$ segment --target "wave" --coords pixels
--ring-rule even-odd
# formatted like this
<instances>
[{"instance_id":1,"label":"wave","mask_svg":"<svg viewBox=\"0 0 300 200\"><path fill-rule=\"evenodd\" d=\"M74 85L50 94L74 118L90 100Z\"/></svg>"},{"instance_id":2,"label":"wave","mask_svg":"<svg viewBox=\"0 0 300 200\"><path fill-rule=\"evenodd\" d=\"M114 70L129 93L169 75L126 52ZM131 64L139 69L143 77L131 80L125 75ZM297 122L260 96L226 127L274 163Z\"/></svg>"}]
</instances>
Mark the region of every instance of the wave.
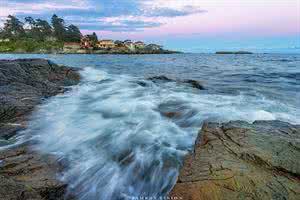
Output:
<instances>
[{"instance_id":1,"label":"wave","mask_svg":"<svg viewBox=\"0 0 300 200\"><path fill-rule=\"evenodd\" d=\"M266 98L263 96L231 95L212 94L172 82L160 84L144 79L143 82L148 83L146 88L139 84L140 78L124 75L113 75L94 68L85 68L82 72L83 80L81 84L73 87L73 90L50 99L47 103L41 105L33 117L27 130L39 141L35 147L39 151L55 154L61 162L66 163L66 167L60 178L67 183L69 194L76 195L78 199L84 200L93 199L130 199L142 196L154 197L165 196L175 184L184 155L191 150L198 131L205 120L218 121L241 120L251 121L276 119L299 123L298 109Z\"/></svg>"}]
</instances>

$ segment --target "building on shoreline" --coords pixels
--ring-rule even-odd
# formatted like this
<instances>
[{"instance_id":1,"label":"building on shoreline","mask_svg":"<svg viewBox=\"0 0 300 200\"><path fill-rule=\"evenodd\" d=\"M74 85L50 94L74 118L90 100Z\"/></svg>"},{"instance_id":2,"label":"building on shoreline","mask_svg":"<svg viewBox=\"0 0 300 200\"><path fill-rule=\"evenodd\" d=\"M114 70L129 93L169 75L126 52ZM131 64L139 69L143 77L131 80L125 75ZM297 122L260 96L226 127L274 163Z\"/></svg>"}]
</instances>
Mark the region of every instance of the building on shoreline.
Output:
<instances>
[{"instance_id":1,"label":"building on shoreline","mask_svg":"<svg viewBox=\"0 0 300 200\"><path fill-rule=\"evenodd\" d=\"M115 41L110 39L94 40L89 37L89 35L82 37L80 43L72 42L68 42L64 43L63 51L66 52L76 52L87 51L91 52L91 50L99 50L113 52L117 52L138 53L145 53L150 52L148 53L158 52L163 50L162 46L155 44L146 44L142 41L132 42L134 41L128 40L123 41L117 40Z\"/></svg>"},{"instance_id":2,"label":"building on shoreline","mask_svg":"<svg viewBox=\"0 0 300 200\"><path fill-rule=\"evenodd\" d=\"M116 47L116 45L114 41L109 39L104 39L106 40L101 40L97 42L96 47L102 49L111 49Z\"/></svg>"},{"instance_id":3,"label":"building on shoreline","mask_svg":"<svg viewBox=\"0 0 300 200\"><path fill-rule=\"evenodd\" d=\"M91 50L95 47L94 46L92 42L88 36L85 36L81 38L81 40L80 44L82 49L87 49Z\"/></svg>"}]
</instances>

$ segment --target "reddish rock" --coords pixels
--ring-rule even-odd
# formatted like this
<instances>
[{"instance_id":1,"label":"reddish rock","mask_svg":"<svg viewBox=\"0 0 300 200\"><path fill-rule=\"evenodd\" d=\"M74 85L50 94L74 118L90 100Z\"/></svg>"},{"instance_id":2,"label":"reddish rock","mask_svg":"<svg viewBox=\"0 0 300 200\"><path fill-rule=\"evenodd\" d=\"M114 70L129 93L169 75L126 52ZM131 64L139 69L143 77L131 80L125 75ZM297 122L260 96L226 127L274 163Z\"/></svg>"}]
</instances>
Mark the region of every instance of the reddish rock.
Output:
<instances>
[{"instance_id":1,"label":"reddish rock","mask_svg":"<svg viewBox=\"0 0 300 200\"><path fill-rule=\"evenodd\" d=\"M245 122L237 121L223 124L209 123L205 123L196 141L194 153L187 156L183 167L180 172L177 183L171 192L170 197L187 200L208 200L261 199L300 199L300 126L290 124L278 121L258 121L251 124Z\"/></svg>"}]
</instances>

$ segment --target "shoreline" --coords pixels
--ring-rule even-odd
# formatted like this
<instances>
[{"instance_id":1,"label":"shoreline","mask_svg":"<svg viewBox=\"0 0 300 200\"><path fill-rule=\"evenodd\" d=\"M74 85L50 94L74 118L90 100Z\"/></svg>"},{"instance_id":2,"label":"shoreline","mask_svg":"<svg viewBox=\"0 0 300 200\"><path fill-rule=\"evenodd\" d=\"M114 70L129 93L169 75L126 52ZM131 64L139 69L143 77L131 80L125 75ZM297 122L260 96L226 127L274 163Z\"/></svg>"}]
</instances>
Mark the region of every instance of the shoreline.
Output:
<instances>
[{"instance_id":1,"label":"shoreline","mask_svg":"<svg viewBox=\"0 0 300 200\"><path fill-rule=\"evenodd\" d=\"M300 199L300 143L296 141L300 140L300 125L294 125L289 123L276 120L270 121L254 121L252 124L244 121L232 121L225 123L219 123L205 122L199 132L194 146L194 150L186 156L176 184L173 188L169 195L172 199L206 200L225 199L223 200L236 199Z\"/></svg>"},{"instance_id":2,"label":"shoreline","mask_svg":"<svg viewBox=\"0 0 300 200\"><path fill-rule=\"evenodd\" d=\"M217 123L205 122L198 134L193 150L185 159L177 183L172 190L169 196L179 199L204 200L217 199L244 199L248 198L269 199L276 197L283 199L298 199L300 195L300 142L300 126L280 121L257 121L250 123L243 121L233 121L226 123ZM81 81L77 68L66 67L57 65L48 60L42 59L19 59L15 60L0 60L0 83L1 95L8 98L0 98L0 111L5 110L9 112L0 113L0 139L8 140L18 134L22 130L26 129L26 123L31 113L39 104L43 103L43 98L48 98L67 91L65 86L77 85ZM0 151L0 200L5 199L72 199L72 196L65 197L68 185L58 180L57 175L68 165L66 160L58 161L56 157L42 154L32 150L32 143L28 142L23 144ZM200 90L206 89L199 83L193 80L174 80L164 76L157 76L147 78L155 83L160 81L181 83ZM169 112L163 114L169 118L175 118L181 113ZM15 109L3 109L6 105ZM1 121L1 115L9 118ZM48 87L40 87L44 84ZM16 101L11 101L12 97ZM2 99L7 99L6 103Z\"/></svg>"},{"instance_id":3,"label":"shoreline","mask_svg":"<svg viewBox=\"0 0 300 200\"><path fill-rule=\"evenodd\" d=\"M20 134L20 132L27 129L27 124L32 113L38 105L42 104L43 100L56 95L68 91L66 87L78 84L80 80L79 69L62 66L57 65L48 60L42 59L17 59L15 60L0 60L0 90L0 144L2 148L0 150L0 200L13 199L56 199L63 200L66 192L67 185L57 179L57 174L63 169L63 164L57 161L56 156L41 153L34 150L35 141L25 141L21 143L16 142L14 138Z\"/></svg>"}]
</instances>

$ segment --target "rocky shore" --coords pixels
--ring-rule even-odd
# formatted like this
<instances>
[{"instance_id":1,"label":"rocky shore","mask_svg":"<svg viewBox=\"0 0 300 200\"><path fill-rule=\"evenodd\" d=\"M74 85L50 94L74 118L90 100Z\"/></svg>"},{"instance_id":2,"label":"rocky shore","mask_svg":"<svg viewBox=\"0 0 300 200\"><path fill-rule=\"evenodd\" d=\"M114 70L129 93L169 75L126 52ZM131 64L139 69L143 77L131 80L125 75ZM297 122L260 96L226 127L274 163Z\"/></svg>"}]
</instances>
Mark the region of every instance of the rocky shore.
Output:
<instances>
[{"instance_id":1,"label":"rocky shore","mask_svg":"<svg viewBox=\"0 0 300 200\"><path fill-rule=\"evenodd\" d=\"M240 120L226 123L215 123L205 122L195 142L194 151L187 156L184 162L177 182L169 196L176 200L217 200L222 199L227 200L242 199L300 199L300 125L294 125L280 121L256 121L251 124ZM64 167L52 156L38 153L31 148L32 142L27 142L20 145L6 146L15 143L14 137L22 130L26 128L26 123L30 114L38 104L42 103L44 99L66 91L68 87L79 83L80 79L78 69L57 65L47 60L39 59L21 59L17 60L0 60L0 200L37 200L44 199L53 200L65 199L67 185L59 180L57 175ZM173 82L186 85L200 90L206 89L200 82L193 80L177 80L162 76L148 77L147 79L155 83L162 82ZM179 116L176 112L162 113L169 118ZM140 86L146 86L146 83L141 81ZM72 195L67 197L72 200Z\"/></svg>"},{"instance_id":2,"label":"rocky shore","mask_svg":"<svg viewBox=\"0 0 300 200\"><path fill-rule=\"evenodd\" d=\"M156 50L138 49L134 51L132 51L128 49L112 49L94 50L84 49L72 50L58 49L52 48L54 49L38 49L31 51L27 51L23 49L17 49L13 51L10 50L6 51L0 51L1 53L14 54L109 54L134 55L153 54L176 54L181 53L183 52L168 50L162 49Z\"/></svg>"},{"instance_id":3,"label":"rocky shore","mask_svg":"<svg viewBox=\"0 0 300 200\"><path fill-rule=\"evenodd\" d=\"M187 156L176 185L171 192L170 196L178 199L189 200L206 200L261 199L300 199L300 125L293 125L279 121L256 121L252 124L241 121L232 122L220 124L216 123L205 123L195 143L194 152Z\"/></svg>"},{"instance_id":4,"label":"rocky shore","mask_svg":"<svg viewBox=\"0 0 300 200\"><path fill-rule=\"evenodd\" d=\"M21 130L26 128L26 120L37 104L42 103L44 99L63 92L67 90L66 86L70 86L79 83L80 77L77 69L63 66L57 65L47 60L39 59L21 59L17 60L0 60L0 155L0 200L45 199L63 199L65 189L66 185L57 179L56 174L60 171L61 167L51 155L41 155L31 149L31 144L27 143L9 148L2 148L14 142L14 136Z\"/></svg>"}]
</instances>

